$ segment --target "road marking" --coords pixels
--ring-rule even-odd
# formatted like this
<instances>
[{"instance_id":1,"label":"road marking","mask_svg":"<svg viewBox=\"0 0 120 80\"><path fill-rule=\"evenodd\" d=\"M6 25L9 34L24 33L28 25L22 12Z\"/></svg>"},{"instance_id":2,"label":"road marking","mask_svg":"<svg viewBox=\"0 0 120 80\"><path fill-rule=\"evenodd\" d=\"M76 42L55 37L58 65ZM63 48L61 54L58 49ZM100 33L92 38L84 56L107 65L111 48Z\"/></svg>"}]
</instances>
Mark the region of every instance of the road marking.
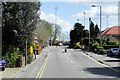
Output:
<instances>
[{"instance_id":1,"label":"road marking","mask_svg":"<svg viewBox=\"0 0 120 80\"><path fill-rule=\"evenodd\" d=\"M48 59L48 57L45 62L40 75L39 78L41 78L45 69Z\"/></svg>"},{"instance_id":2,"label":"road marking","mask_svg":"<svg viewBox=\"0 0 120 80\"><path fill-rule=\"evenodd\" d=\"M85 71L80 71L83 72Z\"/></svg>"},{"instance_id":3,"label":"road marking","mask_svg":"<svg viewBox=\"0 0 120 80\"><path fill-rule=\"evenodd\" d=\"M67 57L68 61L69 60L71 59Z\"/></svg>"},{"instance_id":4,"label":"road marking","mask_svg":"<svg viewBox=\"0 0 120 80\"><path fill-rule=\"evenodd\" d=\"M39 78L40 78L41 78L45 68L48 60L48 56L43 63L36 77L36 80ZM41 79L39 79L39 80L40 80Z\"/></svg>"},{"instance_id":5,"label":"road marking","mask_svg":"<svg viewBox=\"0 0 120 80\"><path fill-rule=\"evenodd\" d=\"M70 62L73 63L73 61Z\"/></svg>"},{"instance_id":6,"label":"road marking","mask_svg":"<svg viewBox=\"0 0 120 80\"><path fill-rule=\"evenodd\" d=\"M82 54L84 55L95 62L103 66L109 67L106 65L102 64L88 55L87 55L83 53Z\"/></svg>"},{"instance_id":7,"label":"road marking","mask_svg":"<svg viewBox=\"0 0 120 80\"><path fill-rule=\"evenodd\" d=\"M38 77L39 79L39 76L43 68L43 63L36 77L36 79L37 80Z\"/></svg>"},{"instance_id":8,"label":"road marking","mask_svg":"<svg viewBox=\"0 0 120 80\"><path fill-rule=\"evenodd\" d=\"M97 59L92 58L92 56L87 55L83 53L82 54L84 55L95 62L103 66L113 70L119 73L120 73L120 71L116 70L117 69L112 68L109 66L100 61L96 60Z\"/></svg>"}]
</instances>

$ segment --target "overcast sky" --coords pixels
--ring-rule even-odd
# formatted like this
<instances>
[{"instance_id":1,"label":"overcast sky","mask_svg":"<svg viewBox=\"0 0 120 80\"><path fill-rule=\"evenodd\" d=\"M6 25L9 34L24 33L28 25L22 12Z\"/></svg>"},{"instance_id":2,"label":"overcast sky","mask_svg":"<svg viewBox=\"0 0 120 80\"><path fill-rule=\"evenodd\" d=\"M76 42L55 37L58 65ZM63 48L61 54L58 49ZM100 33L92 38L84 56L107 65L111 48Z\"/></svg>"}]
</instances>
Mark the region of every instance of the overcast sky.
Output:
<instances>
[{"instance_id":1,"label":"overcast sky","mask_svg":"<svg viewBox=\"0 0 120 80\"><path fill-rule=\"evenodd\" d=\"M93 4L98 6L102 6L102 20L101 29L103 30L108 27L117 26L118 24L118 0L109 0L109 3L108 0L105 1L101 0L61 0L61 3L60 1L52 0L40 0L42 4L41 9L41 16L40 14L41 19L44 19L51 23L55 23L55 7L57 7L57 24L61 26L63 35L62 34L61 38L64 39L62 38L67 39L69 38L68 34L69 36L69 32L73 27L74 25L77 21L78 18L80 20L78 21L84 25L84 16L85 18L85 29L89 29L89 23L88 19L91 18L94 23L94 24L98 24L98 28L100 24L99 18L100 12L99 10L101 9L98 7L91 7L92 4L93 6ZM108 21L108 25L107 27L107 23ZM85 11L85 16L84 14ZM108 15L108 19L107 17ZM64 34L64 38L63 36Z\"/></svg>"}]
</instances>

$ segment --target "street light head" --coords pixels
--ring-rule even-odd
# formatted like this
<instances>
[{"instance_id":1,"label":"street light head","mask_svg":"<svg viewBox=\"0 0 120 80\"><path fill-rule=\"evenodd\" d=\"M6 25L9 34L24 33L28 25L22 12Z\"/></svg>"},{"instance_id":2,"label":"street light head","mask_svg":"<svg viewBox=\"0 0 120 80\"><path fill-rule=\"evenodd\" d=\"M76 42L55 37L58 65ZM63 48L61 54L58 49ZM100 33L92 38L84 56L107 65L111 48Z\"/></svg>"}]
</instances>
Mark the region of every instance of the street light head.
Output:
<instances>
[{"instance_id":1,"label":"street light head","mask_svg":"<svg viewBox=\"0 0 120 80\"><path fill-rule=\"evenodd\" d=\"M55 7L55 11L56 10L59 8Z\"/></svg>"},{"instance_id":2,"label":"street light head","mask_svg":"<svg viewBox=\"0 0 120 80\"><path fill-rule=\"evenodd\" d=\"M96 5L92 5L92 7L96 7Z\"/></svg>"},{"instance_id":3,"label":"street light head","mask_svg":"<svg viewBox=\"0 0 120 80\"><path fill-rule=\"evenodd\" d=\"M82 12L85 14L87 12Z\"/></svg>"}]
</instances>

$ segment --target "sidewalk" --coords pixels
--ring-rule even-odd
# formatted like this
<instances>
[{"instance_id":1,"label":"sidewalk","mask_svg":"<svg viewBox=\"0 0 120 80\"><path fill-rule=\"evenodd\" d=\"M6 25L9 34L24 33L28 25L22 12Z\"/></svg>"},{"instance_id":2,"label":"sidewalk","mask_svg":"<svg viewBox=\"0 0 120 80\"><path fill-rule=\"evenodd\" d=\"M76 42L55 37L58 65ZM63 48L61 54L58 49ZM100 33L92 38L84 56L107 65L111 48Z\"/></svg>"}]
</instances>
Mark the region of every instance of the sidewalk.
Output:
<instances>
[{"instance_id":1,"label":"sidewalk","mask_svg":"<svg viewBox=\"0 0 120 80\"><path fill-rule=\"evenodd\" d=\"M2 78L9 78L13 75L20 71L22 68L6 68L5 71L2 71Z\"/></svg>"},{"instance_id":2,"label":"sidewalk","mask_svg":"<svg viewBox=\"0 0 120 80\"><path fill-rule=\"evenodd\" d=\"M96 54L92 52L84 52L85 54L91 57L101 63L111 68L120 73L120 59L119 58L115 58L109 57L105 55L102 55Z\"/></svg>"},{"instance_id":3,"label":"sidewalk","mask_svg":"<svg viewBox=\"0 0 120 80\"><path fill-rule=\"evenodd\" d=\"M31 61L31 64L26 64L28 65L18 68L6 68L5 71L2 71L2 78L10 78L14 75L18 73L22 70L28 67L34 62L35 62L35 59L32 63ZM41 55L36 55L36 60L38 56L39 57L42 55L40 54Z\"/></svg>"},{"instance_id":4,"label":"sidewalk","mask_svg":"<svg viewBox=\"0 0 120 80\"><path fill-rule=\"evenodd\" d=\"M13 78L11 77L18 73L22 70L27 68L28 67L33 63L38 59L38 57L44 58L47 52L46 48L47 49L46 47L45 49L43 49L39 55L36 55L36 60L35 59L32 63L31 61L31 64L27 64L27 66L25 66L18 68L6 68L5 71L2 71L0 72L2 75L0 75L0 78L2 76L2 78Z\"/></svg>"}]
</instances>

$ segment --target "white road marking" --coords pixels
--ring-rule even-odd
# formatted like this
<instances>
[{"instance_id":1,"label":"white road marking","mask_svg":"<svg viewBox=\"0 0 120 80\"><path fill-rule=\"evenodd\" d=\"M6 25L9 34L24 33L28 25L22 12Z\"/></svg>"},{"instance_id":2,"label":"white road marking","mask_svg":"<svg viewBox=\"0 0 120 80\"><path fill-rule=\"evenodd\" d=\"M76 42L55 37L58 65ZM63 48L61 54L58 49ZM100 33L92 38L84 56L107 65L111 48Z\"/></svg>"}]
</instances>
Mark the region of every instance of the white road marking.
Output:
<instances>
[{"instance_id":1,"label":"white road marking","mask_svg":"<svg viewBox=\"0 0 120 80\"><path fill-rule=\"evenodd\" d=\"M73 61L70 62L73 63Z\"/></svg>"},{"instance_id":2,"label":"white road marking","mask_svg":"<svg viewBox=\"0 0 120 80\"><path fill-rule=\"evenodd\" d=\"M99 62L93 58L88 55L87 55L83 53L81 53L90 59L98 64L99 64L112 70L116 72L120 73L120 71L117 70L105 64L103 64Z\"/></svg>"}]
</instances>

